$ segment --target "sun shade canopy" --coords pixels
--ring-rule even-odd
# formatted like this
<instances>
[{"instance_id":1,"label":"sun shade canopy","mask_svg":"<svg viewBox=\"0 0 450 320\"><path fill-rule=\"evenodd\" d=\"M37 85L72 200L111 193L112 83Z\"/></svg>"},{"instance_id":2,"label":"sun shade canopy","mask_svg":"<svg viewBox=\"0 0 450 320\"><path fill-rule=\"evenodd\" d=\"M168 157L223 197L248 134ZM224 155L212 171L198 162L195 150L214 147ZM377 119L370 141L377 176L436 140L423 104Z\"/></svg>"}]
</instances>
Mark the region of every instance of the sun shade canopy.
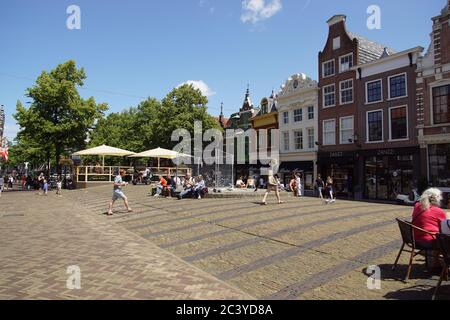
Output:
<instances>
[{"instance_id":1,"label":"sun shade canopy","mask_svg":"<svg viewBox=\"0 0 450 320\"><path fill-rule=\"evenodd\" d=\"M123 157L133 155L136 153L129 151L125 150L104 145L97 147L77 152L72 155L77 156L106 156Z\"/></svg>"}]
</instances>

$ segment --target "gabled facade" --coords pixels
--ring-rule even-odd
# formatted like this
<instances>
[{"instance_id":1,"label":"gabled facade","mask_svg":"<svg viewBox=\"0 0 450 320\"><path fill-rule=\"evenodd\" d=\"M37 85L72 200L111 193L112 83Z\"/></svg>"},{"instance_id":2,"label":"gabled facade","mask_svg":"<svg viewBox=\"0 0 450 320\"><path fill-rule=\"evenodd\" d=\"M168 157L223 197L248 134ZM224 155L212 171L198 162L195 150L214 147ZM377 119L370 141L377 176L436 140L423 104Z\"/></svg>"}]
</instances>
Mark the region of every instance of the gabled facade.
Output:
<instances>
[{"instance_id":1,"label":"gabled facade","mask_svg":"<svg viewBox=\"0 0 450 320\"><path fill-rule=\"evenodd\" d=\"M360 146L360 136L354 132L360 125L358 121L358 93L356 89L356 73L352 68L356 65L367 63L380 58L386 50L389 55L396 52L393 50L347 31L345 23L346 15L335 15L328 21L329 31L327 40L324 49L319 54L319 83L318 142L319 146L318 159L318 169L322 176L333 176L335 184L335 190L338 196L353 198L353 197L362 198L362 187L360 183L361 168L358 169Z\"/></svg>"},{"instance_id":2,"label":"gabled facade","mask_svg":"<svg viewBox=\"0 0 450 320\"><path fill-rule=\"evenodd\" d=\"M295 74L289 78L281 88L278 98L278 118L280 133L280 160L281 164L279 169L283 183L287 185L292 177L292 172L302 172L304 181L305 189L312 191L314 182L317 175L316 165L317 157L318 125L318 87L317 82L308 77L304 74Z\"/></svg>"}]
</instances>

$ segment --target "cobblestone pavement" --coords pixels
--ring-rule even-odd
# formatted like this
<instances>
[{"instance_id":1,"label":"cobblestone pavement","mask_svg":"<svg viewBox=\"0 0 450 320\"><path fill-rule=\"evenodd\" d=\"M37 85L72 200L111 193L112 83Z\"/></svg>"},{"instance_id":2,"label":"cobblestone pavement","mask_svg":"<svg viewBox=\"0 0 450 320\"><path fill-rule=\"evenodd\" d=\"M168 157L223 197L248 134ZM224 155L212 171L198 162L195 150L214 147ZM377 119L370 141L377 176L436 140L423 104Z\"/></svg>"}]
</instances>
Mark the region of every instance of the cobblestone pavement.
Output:
<instances>
[{"instance_id":1,"label":"cobblestone pavement","mask_svg":"<svg viewBox=\"0 0 450 320\"><path fill-rule=\"evenodd\" d=\"M119 271L111 271L110 263L116 264L118 250L124 256L132 255L134 264L152 269L151 263L142 261L145 257L155 263L154 255L164 255L164 261L173 259L174 263L160 266L164 269L182 265L172 254L181 258L190 265L184 265L186 272L177 272L178 278L195 275L210 282L209 286L220 288L227 282L226 292L221 289L222 297L230 296L243 297L242 291L252 297L266 299L429 299L437 282L437 276L431 276L423 271L423 260L415 263L411 279L407 284L401 281L406 272L407 255L402 256L398 270L393 272L391 268L401 244L395 217L410 217L411 208L392 205L342 201L327 206L313 198L286 198L286 204L262 206L257 203L258 199L229 199L177 200L148 197L148 186L130 186L124 189L135 212L129 214L119 202L114 217L104 216L112 192L110 185L88 189L66 192L61 199L37 197L34 206L39 213L48 217L48 224L53 220L59 221L51 230L33 238L21 234L27 230L33 234L44 228L38 224L31 229L31 221L22 226L33 214L27 210L24 217L0 218L10 240L18 236L17 243L9 245L6 265L10 267L10 277L0 276L0 297L17 296L21 276L40 263L58 259L57 250L42 250L37 241L47 241L58 247L64 234L73 229L72 240L83 239L84 255L77 257L78 263L91 259L92 250L100 250L102 268L92 276L93 285L101 285L95 277L108 278L103 272L116 276L116 272L130 272L125 269L128 262L121 260ZM125 276L117 276L110 287L140 288L139 294L132 298L141 298L149 290L147 297L159 297L169 290L164 285L148 283L139 275L131 281ZM368 290L366 270L371 264L381 267L381 290ZM31 287L32 297L38 297L43 284L54 280L49 276ZM216 299L219 294L210 288L201 288L191 291L202 297L201 292L209 292L207 298ZM106 250L98 243L101 237L108 237L112 244ZM440 298L450 299L450 286L443 286ZM83 287L92 293L91 284L85 282ZM215 278L207 278L197 270L202 270ZM192 297L184 292L174 298ZM33 251L23 243L30 241ZM74 264L69 258L63 265ZM22 262L31 266L21 268ZM50 206L49 211L45 213L46 204ZM92 268L87 261L84 268ZM67 297L71 298L72 292L66 292ZM164 271L158 280L163 281ZM28 202L35 202L30 195ZM58 215L63 215L63 219L57 220ZM20 208L15 214L23 214ZM31 263L28 254L34 257ZM179 285L185 281L177 279ZM33 223L40 223L38 217ZM5 237L2 230L1 239Z\"/></svg>"},{"instance_id":2,"label":"cobblestone pavement","mask_svg":"<svg viewBox=\"0 0 450 320\"><path fill-rule=\"evenodd\" d=\"M85 208L71 199L80 194L76 192L66 193L61 199L52 193L47 197L37 195L33 192L7 192L0 199L0 299L178 299L183 300L206 299L253 299L249 295L188 264L166 251L145 240ZM68 266L78 266L81 271L81 290L67 290ZM85 198L96 197L94 193Z\"/></svg>"}]
</instances>

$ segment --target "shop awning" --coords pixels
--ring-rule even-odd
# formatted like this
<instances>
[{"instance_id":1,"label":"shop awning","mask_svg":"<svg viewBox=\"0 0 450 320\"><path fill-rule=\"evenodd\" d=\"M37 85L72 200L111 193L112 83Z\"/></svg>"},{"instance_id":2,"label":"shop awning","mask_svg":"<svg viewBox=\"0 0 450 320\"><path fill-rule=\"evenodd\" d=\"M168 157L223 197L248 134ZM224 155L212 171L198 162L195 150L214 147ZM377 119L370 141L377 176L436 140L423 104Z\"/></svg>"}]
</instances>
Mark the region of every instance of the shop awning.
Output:
<instances>
[{"instance_id":1,"label":"shop awning","mask_svg":"<svg viewBox=\"0 0 450 320\"><path fill-rule=\"evenodd\" d=\"M280 173L281 172L287 172L306 171L310 171L308 172L314 171L314 162L312 161L296 161L294 162L282 162L279 168Z\"/></svg>"}]
</instances>

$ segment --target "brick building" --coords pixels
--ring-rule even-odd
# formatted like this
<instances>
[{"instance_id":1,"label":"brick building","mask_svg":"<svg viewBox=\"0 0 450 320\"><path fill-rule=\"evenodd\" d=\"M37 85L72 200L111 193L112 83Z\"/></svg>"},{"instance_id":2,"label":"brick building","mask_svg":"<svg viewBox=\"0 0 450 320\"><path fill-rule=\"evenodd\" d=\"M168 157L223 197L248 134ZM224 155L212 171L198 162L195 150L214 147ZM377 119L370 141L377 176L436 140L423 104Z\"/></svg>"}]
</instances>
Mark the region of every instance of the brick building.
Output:
<instances>
[{"instance_id":1,"label":"brick building","mask_svg":"<svg viewBox=\"0 0 450 320\"><path fill-rule=\"evenodd\" d=\"M417 174L420 170L420 151L417 136L416 97L416 70L417 62L423 49L422 47L416 47L398 53L390 54L387 49L378 59L356 65L352 69L358 74L355 87L357 106L355 133L353 140L357 141L356 145L359 149L355 161L358 173L354 184L359 186L355 192L356 198L362 198L372 200L395 200L398 194L408 194L417 184Z\"/></svg>"},{"instance_id":2,"label":"brick building","mask_svg":"<svg viewBox=\"0 0 450 320\"><path fill-rule=\"evenodd\" d=\"M360 163L361 137L355 133L355 128L359 127L358 117L354 116L358 114L358 93L355 89L356 83L356 73L351 67L379 59L384 53L391 54L396 52L391 49L387 49L383 46L347 31L345 23L346 15L335 15L328 22L329 32L325 47L319 54L319 83L318 142L319 148L317 164L319 173L325 176L330 175L334 177L336 191L338 196L353 198L353 197L362 198L362 179L361 175L362 169L357 165Z\"/></svg>"},{"instance_id":3,"label":"brick building","mask_svg":"<svg viewBox=\"0 0 450 320\"><path fill-rule=\"evenodd\" d=\"M427 177L431 184L442 189L446 192L450 192L450 1L449 0L440 15L432 18L433 23L430 46L425 56L418 61L417 74L417 97L418 131L422 162L421 172L423 176Z\"/></svg>"}]
</instances>

